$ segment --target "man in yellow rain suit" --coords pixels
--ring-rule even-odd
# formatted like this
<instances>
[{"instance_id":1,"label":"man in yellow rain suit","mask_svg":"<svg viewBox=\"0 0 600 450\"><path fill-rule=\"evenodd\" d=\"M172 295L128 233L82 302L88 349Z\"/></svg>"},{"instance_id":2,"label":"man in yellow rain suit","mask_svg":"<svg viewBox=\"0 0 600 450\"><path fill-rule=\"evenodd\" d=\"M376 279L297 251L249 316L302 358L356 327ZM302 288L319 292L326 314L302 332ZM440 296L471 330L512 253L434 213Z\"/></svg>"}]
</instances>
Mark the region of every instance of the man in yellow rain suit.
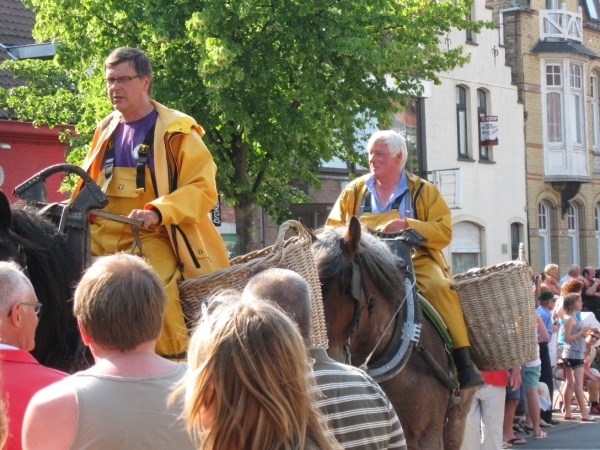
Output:
<instances>
[{"instance_id":1,"label":"man in yellow rain suit","mask_svg":"<svg viewBox=\"0 0 600 450\"><path fill-rule=\"evenodd\" d=\"M469 352L470 346L461 306L457 294L449 288L453 279L448 265L441 251L451 242L452 236L451 212L437 188L432 184L403 170L408 155L404 138L392 130L374 132L367 145L371 173L361 177L350 183L341 194L333 208L326 223L327 226L344 226L353 214L365 225L379 231L398 232L411 227L428 239L418 251L413 259L417 287L443 318L454 341L455 350L453 355L457 366L460 386L464 389L484 384L483 378L473 368Z\"/></svg>"},{"instance_id":2,"label":"man in yellow rain suit","mask_svg":"<svg viewBox=\"0 0 600 450\"><path fill-rule=\"evenodd\" d=\"M159 275L167 290L168 299L161 336L156 345L156 353L173 360L184 359L187 351L188 334L179 298L177 283L182 277L191 278L230 266L223 241L208 215L218 200L215 177L216 168L211 155L201 139L205 132L191 117L166 107L150 99L153 75L150 61L144 52L135 48L116 48L105 61L105 83L115 111L102 120L95 133L90 150L82 166L108 195L109 204L104 210L144 221L139 234L142 245L142 255ZM134 238L129 225L96 216L91 222L92 254L96 256L131 250Z\"/></svg>"}]
</instances>

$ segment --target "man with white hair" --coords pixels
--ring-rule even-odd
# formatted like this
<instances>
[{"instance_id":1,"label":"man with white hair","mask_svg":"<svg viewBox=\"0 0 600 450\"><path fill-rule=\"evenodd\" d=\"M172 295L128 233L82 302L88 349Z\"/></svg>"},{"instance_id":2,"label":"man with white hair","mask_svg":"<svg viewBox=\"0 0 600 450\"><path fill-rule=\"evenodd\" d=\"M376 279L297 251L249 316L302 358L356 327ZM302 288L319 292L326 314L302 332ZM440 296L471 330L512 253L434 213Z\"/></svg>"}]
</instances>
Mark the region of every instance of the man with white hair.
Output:
<instances>
[{"instance_id":1,"label":"man with white hair","mask_svg":"<svg viewBox=\"0 0 600 450\"><path fill-rule=\"evenodd\" d=\"M351 182L340 195L329 216L325 226L344 226L352 215L358 217L361 223L376 230L386 232L398 232L408 228L413 228L427 239L412 260L416 276L416 286L443 318L454 342L454 359L457 367L460 386L464 389L478 386L484 383L483 377L474 370L470 357L470 346L461 306L457 294L449 288L453 280L451 272L442 251L452 240L452 222L451 213L439 190L432 184L404 170L408 154L404 138L393 130L376 131L369 140L367 147L369 158L370 173Z\"/></svg>"},{"instance_id":2,"label":"man with white hair","mask_svg":"<svg viewBox=\"0 0 600 450\"><path fill-rule=\"evenodd\" d=\"M42 305L38 301L30 281L21 271L16 263L2 261L0 265L0 378L2 392L9 422L9 435L4 450L21 450L21 435L23 419L27 405L34 394L41 389L66 377L66 373L41 366L29 353L35 346L35 331L38 324L38 314Z\"/></svg>"},{"instance_id":3,"label":"man with white hair","mask_svg":"<svg viewBox=\"0 0 600 450\"><path fill-rule=\"evenodd\" d=\"M564 277L560 279L559 284L561 287L564 283L564 282L571 278L578 278L580 275L580 267L576 264L571 264L568 269L567 273Z\"/></svg>"}]
</instances>

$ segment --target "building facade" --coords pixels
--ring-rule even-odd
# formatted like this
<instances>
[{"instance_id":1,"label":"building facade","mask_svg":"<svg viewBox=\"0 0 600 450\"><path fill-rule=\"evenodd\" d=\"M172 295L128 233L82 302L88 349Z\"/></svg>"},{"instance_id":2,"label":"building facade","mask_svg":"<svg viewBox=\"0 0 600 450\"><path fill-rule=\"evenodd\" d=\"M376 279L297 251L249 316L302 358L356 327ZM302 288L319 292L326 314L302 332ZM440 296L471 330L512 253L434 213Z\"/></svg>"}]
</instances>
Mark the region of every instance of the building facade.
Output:
<instances>
[{"instance_id":1,"label":"building facade","mask_svg":"<svg viewBox=\"0 0 600 450\"><path fill-rule=\"evenodd\" d=\"M524 118L523 105L519 102L517 88L512 84L511 69L505 65L505 50L499 44L498 31L484 28L479 34L466 30L454 30L441 39L443 45L451 48L461 45L470 56L470 62L447 73L439 74L441 85L431 85L429 97L424 99L427 172L430 179L438 185L452 209L453 225L453 241L446 251L447 260L451 264L453 273L461 273L472 268L488 266L518 258L519 243L527 244L526 184L523 122ZM471 15L472 20L492 20L492 10L481 0L472 4Z\"/></svg>"},{"instance_id":2,"label":"building facade","mask_svg":"<svg viewBox=\"0 0 600 450\"><path fill-rule=\"evenodd\" d=\"M511 67L513 83L517 86L526 117L525 138L527 169L527 202L531 265L536 271L551 263L559 264L561 276L565 274L569 264L600 267L600 121L599 107L600 49L600 6L596 0L559 2L555 0L505 1L494 1L487 4L494 9L494 19L499 26L500 38L506 49L507 62Z\"/></svg>"}]
</instances>

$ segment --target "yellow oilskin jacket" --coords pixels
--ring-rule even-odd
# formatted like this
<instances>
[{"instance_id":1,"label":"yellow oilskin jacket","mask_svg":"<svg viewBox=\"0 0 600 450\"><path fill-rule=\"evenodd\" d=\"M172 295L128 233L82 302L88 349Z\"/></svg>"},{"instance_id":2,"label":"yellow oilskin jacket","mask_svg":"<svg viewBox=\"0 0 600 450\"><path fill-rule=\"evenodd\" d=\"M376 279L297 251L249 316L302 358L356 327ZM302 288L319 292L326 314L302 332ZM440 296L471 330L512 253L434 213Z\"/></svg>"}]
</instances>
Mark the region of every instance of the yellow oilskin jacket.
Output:
<instances>
[{"instance_id":1,"label":"yellow oilskin jacket","mask_svg":"<svg viewBox=\"0 0 600 450\"><path fill-rule=\"evenodd\" d=\"M184 278L192 278L230 266L223 240L208 215L218 200L215 177L216 168L211 155L201 139L205 131L191 117L152 101L158 113L154 138L154 166L158 197L142 206L146 209L157 208L161 217L161 225L165 226L173 248L182 264ZM102 164L108 141L121 119L121 114L117 110L104 119L95 132L90 151L83 164L83 168L94 180L98 180L102 170ZM73 196L75 196L80 186L78 186Z\"/></svg>"},{"instance_id":2,"label":"yellow oilskin jacket","mask_svg":"<svg viewBox=\"0 0 600 450\"><path fill-rule=\"evenodd\" d=\"M414 210L414 219L407 218L409 226L428 239L417 253L415 259L426 257L435 261L443 270L446 276L452 279L450 269L442 252L441 251L450 244L452 237L452 222L451 213L439 190L431 183L405 171L404 171L408 184L410 196ZM345 226L352 215L358 216L359 208L367 189L365 182L371 175L367 174L351 182L344 190L336 202L326 222L326 226ZM386 216L381 220L380 214L369 214L359 217L361 223L380 231L391 218L385 213L381 213ZM394 210L395 218L399 218L398 213Z\"/></svg>"},{"instance_id":3,"label":"yellow oilskin jacket","mask_svg":"<svg viewBox=\"0 0 600 450\"><path fill-rule=\"evenodd\" d=\"M470 344L461 306L457 294L449 288L453 279L450 269L441 250L451 242L452 237L451 224L451 213L439 190L431 183L405 171L404 173L407 178L410 197L412 201L414 218L407 218L408 225L429 240L418 250L413 260L417 287L431 303L444 320L453 339L455 348L469 347ZM350 183L342 193L334 206L326 223L327 226L344 226L352 215L358 216L360 205L367 190L365 182L370 175L366 175ZM398 211L384 213L365 214L358 218L362 224L381 231L387 222L399 217Z\"/></svg>"}]
</instances>

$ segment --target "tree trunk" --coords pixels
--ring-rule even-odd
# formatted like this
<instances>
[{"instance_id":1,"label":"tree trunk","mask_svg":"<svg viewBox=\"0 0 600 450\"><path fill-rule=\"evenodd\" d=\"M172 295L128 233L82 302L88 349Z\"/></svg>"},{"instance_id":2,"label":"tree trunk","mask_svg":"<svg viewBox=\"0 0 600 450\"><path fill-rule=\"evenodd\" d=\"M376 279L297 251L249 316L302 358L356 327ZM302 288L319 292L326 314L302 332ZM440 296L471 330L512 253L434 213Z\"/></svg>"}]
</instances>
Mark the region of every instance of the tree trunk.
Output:
<instances>
[{"instance_id":1,"label":"tree trunk","mask_svg":"<svg viewBox=\"0 0 600 450\"><path fill-rule=\"evenodd\" d=\"M255 250L252 237L255 229L253 219L253 204L249 201L245 199L241 199L238 204L234 206L235 213L236 227L240 255L244 255L254 250Z\"/></svg>"}]
</instances>

